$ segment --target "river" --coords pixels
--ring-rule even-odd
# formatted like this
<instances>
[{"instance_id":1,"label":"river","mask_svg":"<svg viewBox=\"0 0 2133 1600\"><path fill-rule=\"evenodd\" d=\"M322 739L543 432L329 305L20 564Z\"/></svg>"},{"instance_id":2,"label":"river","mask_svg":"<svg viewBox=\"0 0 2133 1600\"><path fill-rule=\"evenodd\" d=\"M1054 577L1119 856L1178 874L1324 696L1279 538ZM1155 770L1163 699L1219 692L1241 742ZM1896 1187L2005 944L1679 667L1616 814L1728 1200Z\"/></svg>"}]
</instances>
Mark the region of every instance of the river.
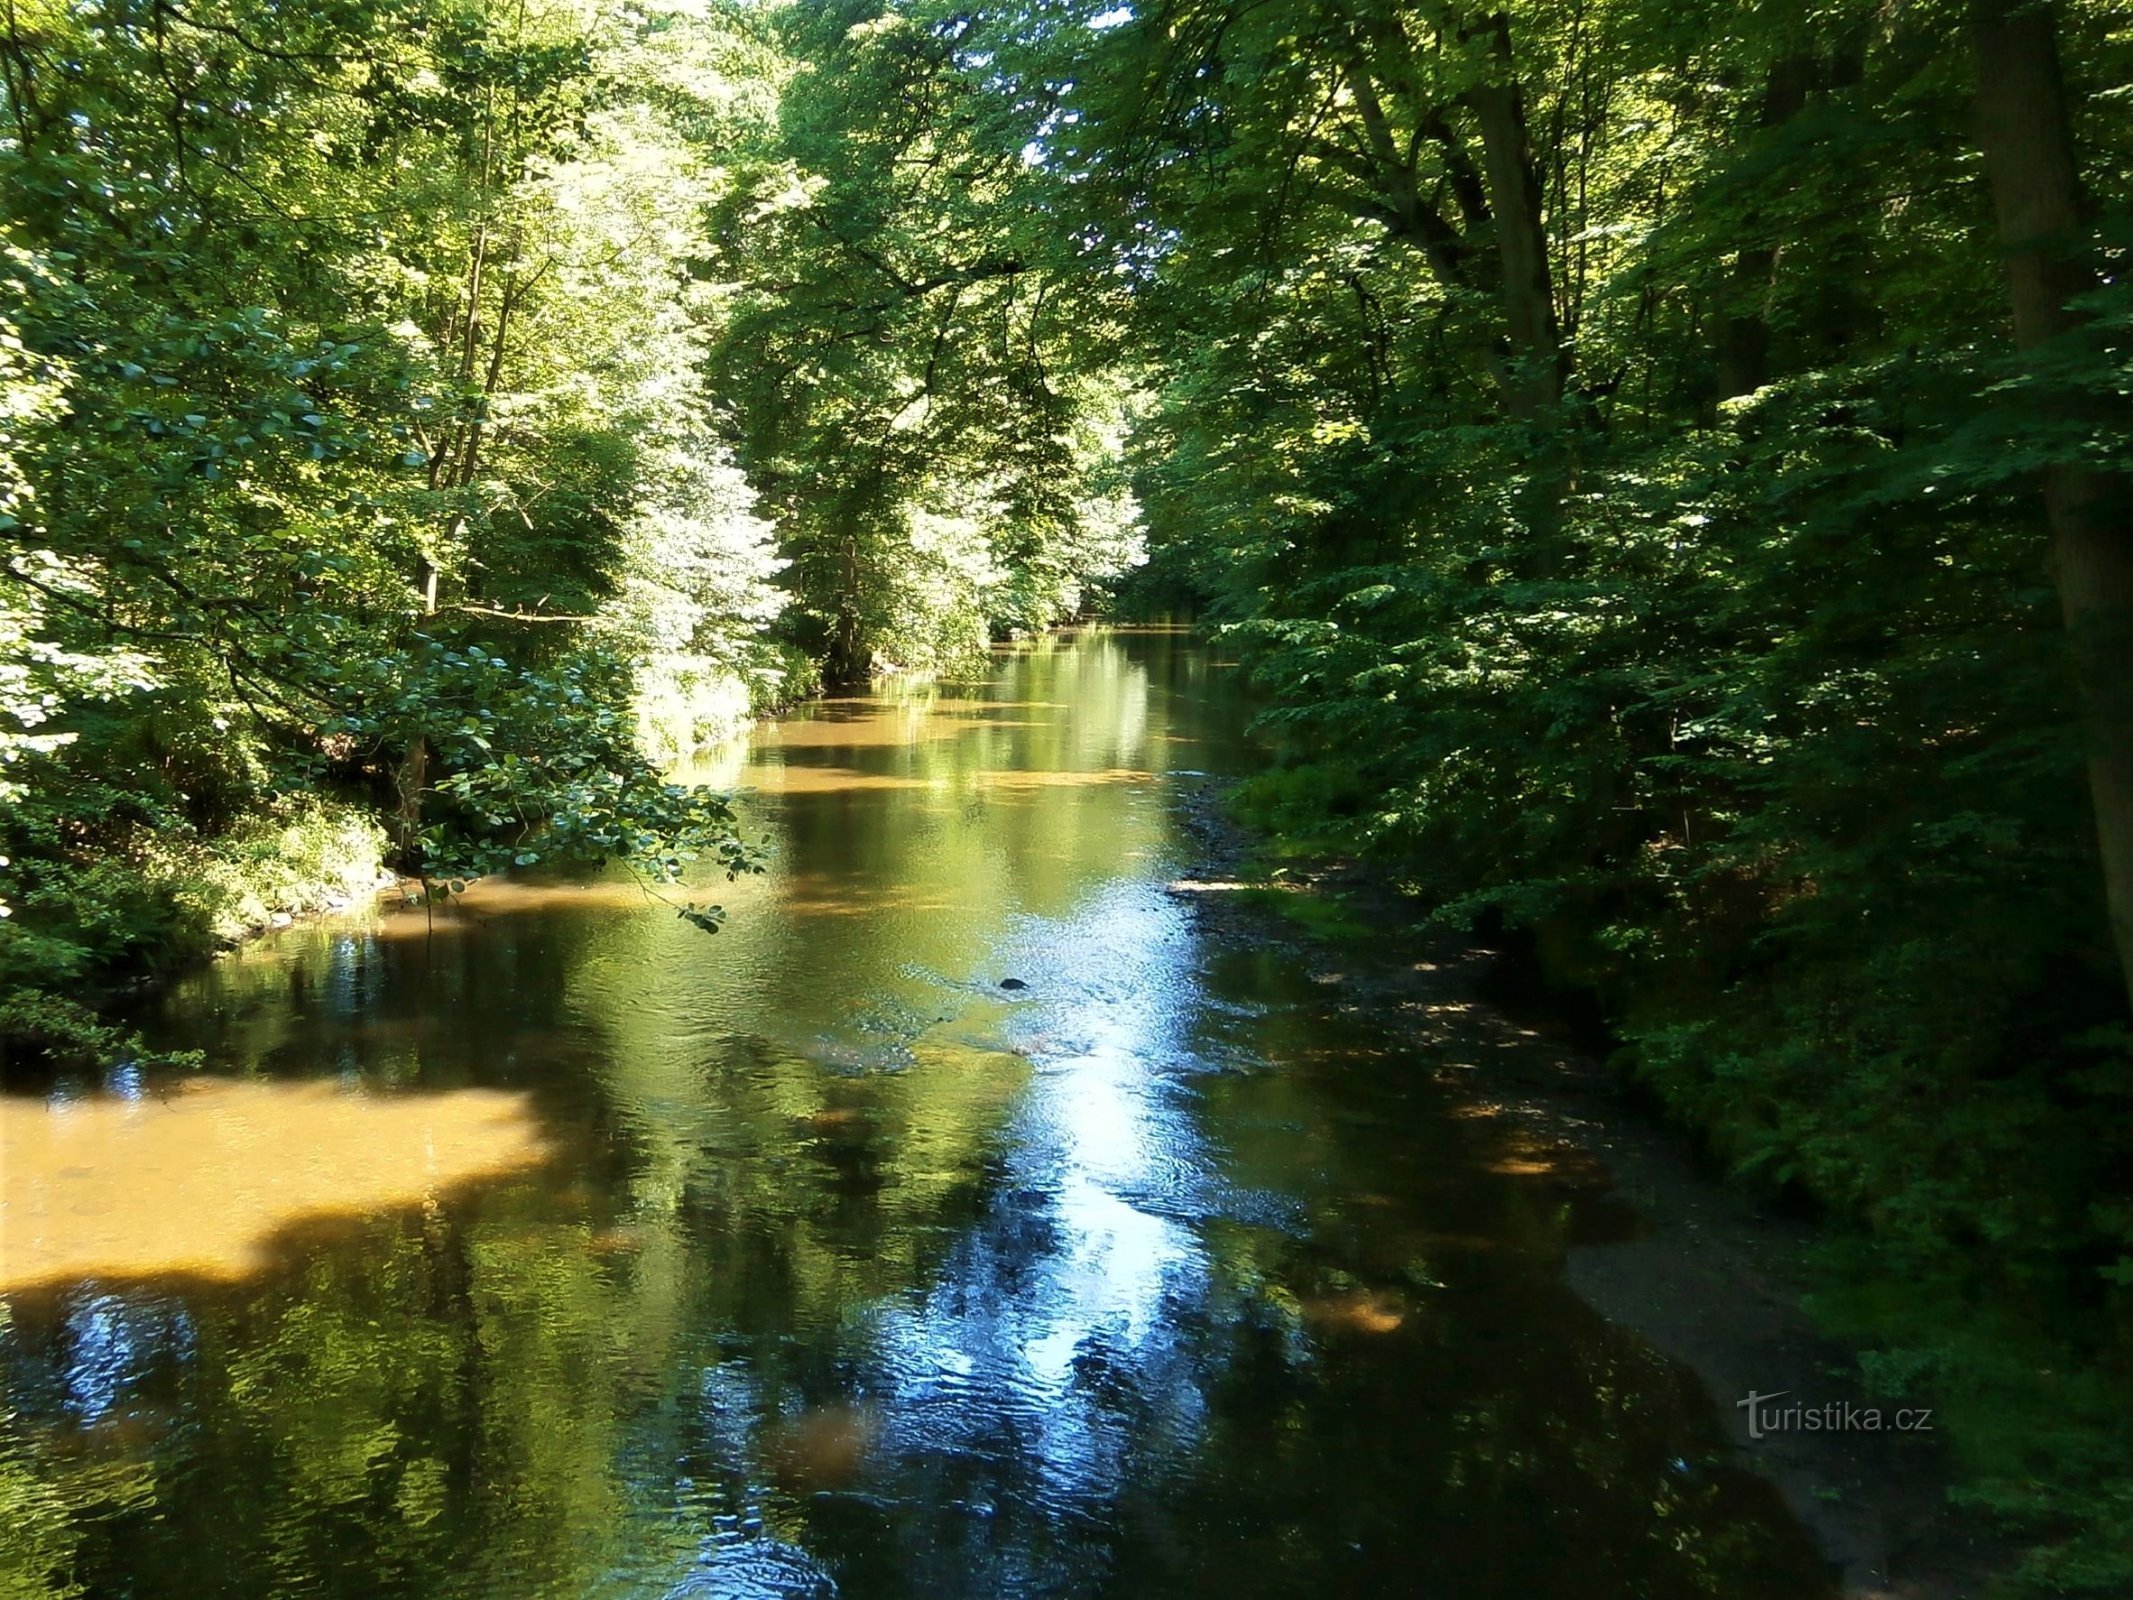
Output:
<instances>
[{"instance_id":1,"label":"river","mask_svg":"<svg viewBox=\"0 0 2133 1600\"><path fill-rule=\"evenodd\" d=\"M0 1214L0 1593L112 1596L1077 1596L1808 1597L1829 1592L1818 1555L1768 1487L1729 1460L1711 1401L1687 1374L1593 1314L1561 1281L1564 1250L1599 1225L1580 1195L1508 1159L1467 1096L1341 1008L1308 961L1207 925L1172 883L1201 860L1185 817L1197 794L1252 761L1237 674L1182 633L1104 629L1002 651L989 681L822 703L759 732L698 775L740 787L768 872L690 890L730 912L710 936L627 880L487 882L435 917L395 905L265 938L165 993L144 1020L158 1047L205 1051L201 1070L14 1082L0 1104L6 1211Z\"/></svg>"}]
</instances>

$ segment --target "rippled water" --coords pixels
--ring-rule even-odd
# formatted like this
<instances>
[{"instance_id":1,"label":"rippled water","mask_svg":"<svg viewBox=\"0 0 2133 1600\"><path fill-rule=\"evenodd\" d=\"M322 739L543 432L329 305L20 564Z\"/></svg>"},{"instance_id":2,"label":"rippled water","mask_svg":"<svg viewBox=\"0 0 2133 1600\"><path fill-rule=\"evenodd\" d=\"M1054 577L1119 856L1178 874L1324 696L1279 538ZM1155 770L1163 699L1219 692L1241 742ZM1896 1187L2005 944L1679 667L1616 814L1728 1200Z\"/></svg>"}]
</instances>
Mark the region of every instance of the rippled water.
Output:
<instances>
[{"instance_id":1,"label":"rippled water","mask_svg":"<svg viewBox=\"0 0 2133 1600\"><path fill-rule=\"evenodd\" d=\"M1597 1319L1560 1284L1561 1251L1586 1223L1580 1192L1506 1152L1468 1102L1353 1020L1280 955L1210 940L1167 884L1196 861L1181 809L1195 788L1249 760L1233 675L1182 635L1117 630L1006 653L988 684L812 707L704 774L744 786L773 871L729 888L727 931L709 938L627 882L485 884L433 925L418 910L288 931L175 990L150 1024L160 1043L208 1051L205 1074L12 1084L0 1104L5 1210L0 1216L0 1594L447 1596L1807 1596L1825 1593L1820 1564L1764 1485L1726 1465L1710 1404L1679 1371Z\"/></svg>"}]
</instances>

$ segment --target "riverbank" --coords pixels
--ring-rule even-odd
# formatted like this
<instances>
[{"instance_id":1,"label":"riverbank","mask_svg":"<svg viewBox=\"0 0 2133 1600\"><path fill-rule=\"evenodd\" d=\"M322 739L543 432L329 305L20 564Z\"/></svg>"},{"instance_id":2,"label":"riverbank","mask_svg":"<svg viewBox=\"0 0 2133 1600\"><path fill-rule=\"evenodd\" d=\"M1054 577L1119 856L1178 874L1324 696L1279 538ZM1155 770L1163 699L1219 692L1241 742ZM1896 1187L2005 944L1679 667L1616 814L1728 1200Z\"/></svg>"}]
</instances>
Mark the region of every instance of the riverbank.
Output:
<instances>
[{"instance_id":1,"label":"riverbank","mask_svg":"<svg viewBox=\"0 0 2133 1600\"><path fill-rule=\"evenodd\" d=\"M1226 810L1226 786L1210 781L1178 793L1183 823L1198 846L1192 868L1169 887L1218 942L1281 950L1337 995L1339 1009L1376 1025L1435 1076L1471 1095L1474 1112L1499 1131L1506 1170L1610 1220L1596 1242L1572 1244L1562 1265L1567 1282L1595 1309L1696 1374L1726 1430L1738 1464L1769 1480L1818 1542L1843 1593L1858 1600L1978 1600L2017 1558L2018 1550L1949 1503L1956 1477L1945 1434L1927 1418L1897 1430L1899 1404L1869 1390L1855 1353L1825 1334L1805 1307L1816 1227L1729 1188L1691 1140L1539 1008L1496 1000L1504 953L1419 923L1415 908L1379 875L1350 861L1271 869L1255 857L1255 837ZM1751 1426L1746 1397L1772 1397Z\"/></svg>"},{"instance_id":2,"label":"riverbank","mask_svg":"<svg viewBox=\"0 0 2133 1600\"><path fill-rule=\"evenodd\" d=\"M0 837L0 1056L80 1066L142 1055L142 1045L111 1017L134 997L271 932L384 895L421 894L421 881L388 867L401 821L374 786L315 793L274 787L263 772L235 762L208 802L187 792L102 802L109 815L58 820L70 807L45 801L14 818L16 833ZM660 772L726 743L821 693L817 664L789 647L762 644L747 674L682 651L660 655L635 675L629 708L630 752ZM425 797L448 794L435 771ZM432 886L475 875L433 876ZM575 850L579 862L603 846ZM534 857L514 849L519 865Z\"/></svg>"},{"instance_id":3,"label":"riverbank","mask_svg":"<svg viewBox=\"0 0 2133 1600\"><path fill-rule=\"evenodd\" d=\"M1003 652L991 680L957 691L825 702L760 737L731 771L769 870L716 888L732 914L714 940L615 876L493 879L439 907L289 929L170 987L135 1019L147 1044L205 1058L203 1074L122 1069L9 1096L9 1216L41 1242L0 1343L20 1409L0 1431L0 1476L38 1489L32 1581L54 1572L88 1594L521 1592L741 1587L766 1570L785 1588L905 1600L1075 1583L1104 1595L1403 1594L1422 1570L1449 1593L1506 1600L1799 1600L1829 1592L1814 1540L1722 1436L1722 1416L1685 1369L1576 1298L1561 1260L1639 1226L1593 1161L1389 1049L1335 959L1260 957L1279 927L1208 941L1172 880L1216 881L1173 797L1258 763L1240 676L1182 634L1119 632ZM112 1483L188 1484L186 1495L114 1503Z\"/></svg>"},{"instance_id":4,"label":"riverbank","mask_svg":"<svg viewBox=\"0 0 2133 1600\"><path fill-rule=\"evenodd\" d=\"M120 829L103 854L77 857L54 850L0 906L7 938L0 945L0 1061L10 1053L65 1062L103 1062L140 1053L137 1041L108 1014L123 997L197 967L218 954L306 917L343 910L396 881L385 867L386 831L367 806L313 796L282 794L211 833L178 818Z\"/></svg>"}]
</instances>

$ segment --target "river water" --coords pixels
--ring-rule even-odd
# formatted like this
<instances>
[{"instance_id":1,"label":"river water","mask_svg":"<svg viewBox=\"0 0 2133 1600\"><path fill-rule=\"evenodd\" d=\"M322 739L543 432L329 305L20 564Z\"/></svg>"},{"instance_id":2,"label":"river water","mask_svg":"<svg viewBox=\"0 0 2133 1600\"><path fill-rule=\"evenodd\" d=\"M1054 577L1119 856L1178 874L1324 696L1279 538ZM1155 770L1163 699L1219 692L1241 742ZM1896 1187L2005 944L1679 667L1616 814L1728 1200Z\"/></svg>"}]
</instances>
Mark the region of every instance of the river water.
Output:
<instances>
[{"instance_id":1,"label":"river water","mask_svg":"<svg viewBox=\"0 0 2133 1600\"><path fill-rule=\"evenodd\" d=\"M1561 1284L1562 1251L1596 1226L1581 1194L1506 1153L1468 1099L1339 1008L1298 957L1207 929L1172 883L1199 863L1186 817L1197 793L1252 760L1236 674L1180 633L1121 630L1047 639L999 656L989 682L815 705L700 774L744 789L749 826L774 854L765 876L693 891L729 907L727 929L708 936L627 881L487 883L436 919L394 907L265 939L167 994L147 1022L156 1044L207 1052L199 1073L12 1082L0 1103L5 1209L0 1215L0 1593L132 1596L1083 1596L1802 1597L1827 1593L1821 1563L1767 1486L1728 1463L1711 1403L1686 1375L1592 1313Z\"/></svg>"}]
</instances>

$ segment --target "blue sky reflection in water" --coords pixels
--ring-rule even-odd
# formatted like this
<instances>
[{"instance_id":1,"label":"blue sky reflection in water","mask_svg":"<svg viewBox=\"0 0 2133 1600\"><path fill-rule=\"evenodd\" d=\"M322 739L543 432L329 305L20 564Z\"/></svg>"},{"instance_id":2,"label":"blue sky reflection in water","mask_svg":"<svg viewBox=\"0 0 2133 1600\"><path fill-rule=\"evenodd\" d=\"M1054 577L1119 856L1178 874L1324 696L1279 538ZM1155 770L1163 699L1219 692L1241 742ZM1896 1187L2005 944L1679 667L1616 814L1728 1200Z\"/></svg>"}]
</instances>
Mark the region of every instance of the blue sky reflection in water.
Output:
<instances>
[{"instance_id":1,"label":"blue sky reflection in water","mask_svg":"<svg viewBox=\"0 0 2133 1600\"><path fill-rule=\"evenodd\" d=\"M0 1498L22 1509L0 1544L0 1590L83 1595L580 1596L1330 1595L1799 1597L1826 1593L1819 1563L1767 1489L1726 1462L1711 1405L1678 1370L1602 1323L1561 1286L1561 1252L1586 1224L1590 1183L1523 1154L1431 1069L1485 1045L1450 1018L1439 1061L1395 1052L1280 953L1209 943L1165 884L1197 862L1184 804L1204 779L1248 760L1239 688L1203 648L1176 634L1118 631L1005 653L990 683L823 705L704 769L745 786L775 866L728 892L729 928L709 939L625 882L485 884L431 928L418 913L289 931L172 992L149 1021L164 1042L210 1053L199 1081L9 1083L10 1193L31 1194L57 1244L47 1272L11 1285L1 1343ZM167 1217L154 1251L116 1246L125 1205Z\"/></svg>"}]
</instances>

